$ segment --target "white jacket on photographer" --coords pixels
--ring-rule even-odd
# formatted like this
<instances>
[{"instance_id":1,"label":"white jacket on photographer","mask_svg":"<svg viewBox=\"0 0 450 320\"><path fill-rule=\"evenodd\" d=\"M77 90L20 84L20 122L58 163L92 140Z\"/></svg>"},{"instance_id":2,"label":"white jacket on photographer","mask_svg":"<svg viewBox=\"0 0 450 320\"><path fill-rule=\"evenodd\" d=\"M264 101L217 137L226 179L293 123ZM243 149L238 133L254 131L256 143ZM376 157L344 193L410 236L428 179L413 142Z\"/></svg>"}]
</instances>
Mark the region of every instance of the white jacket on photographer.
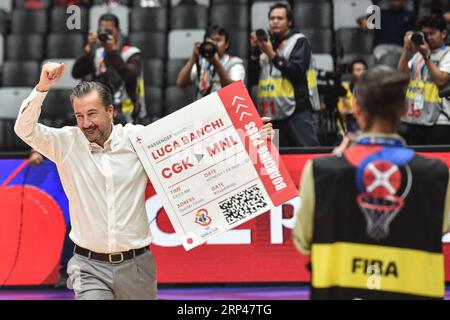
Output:
<instances>
[{"instance_id":1,"label":"white jacket on photographer","mask_svg":"<svg viewBox=\"0 0 450 320\"><path fill-rule=\"evenodd\" d=\"M195 83L197 88L197 100L213 92L220 90L222 87L220 78L213 66L206 58L200 58L200 73L198 73L196 64L193 65L190 76L191 81ZM244 65L242 59L228 54L224 54L220 61L226 72L233 81L238 81L240 80L245 81L246 74Z\"/></svg>"}]
</instances>

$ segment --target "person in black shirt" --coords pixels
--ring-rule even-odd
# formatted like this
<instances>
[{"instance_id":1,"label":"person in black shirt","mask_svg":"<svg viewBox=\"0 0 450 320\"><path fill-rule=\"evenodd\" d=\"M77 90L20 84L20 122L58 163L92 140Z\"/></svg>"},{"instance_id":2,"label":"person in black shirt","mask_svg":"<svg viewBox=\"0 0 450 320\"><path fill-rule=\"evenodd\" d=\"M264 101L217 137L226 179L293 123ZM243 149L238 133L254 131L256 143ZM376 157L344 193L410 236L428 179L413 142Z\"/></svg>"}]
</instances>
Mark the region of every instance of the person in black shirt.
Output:
<instances>
[{"instance_id":1,"label":"person in black shirt","mask_svg":"<svg viewBox=\"0 0 450 320\"><path fill-rule=\"evenodd\" d=\"M249 86L258 85L258 92L257 105L261 115L271 117L274 128L279 130L279 145L293 147L300 146L318 146L319 142L316 134L311 112L312 108L312 99L308 85L307 76L308 72L311 67L311 59L312 55L310 43L304 35L293 29L293 17L291 8L287 4L277 3L270 8L269 15L270 37L267 41L259 39L254 31L251 35L252 54L249 63L249 77L248 82Z\"/></svg>"}]
</instances>

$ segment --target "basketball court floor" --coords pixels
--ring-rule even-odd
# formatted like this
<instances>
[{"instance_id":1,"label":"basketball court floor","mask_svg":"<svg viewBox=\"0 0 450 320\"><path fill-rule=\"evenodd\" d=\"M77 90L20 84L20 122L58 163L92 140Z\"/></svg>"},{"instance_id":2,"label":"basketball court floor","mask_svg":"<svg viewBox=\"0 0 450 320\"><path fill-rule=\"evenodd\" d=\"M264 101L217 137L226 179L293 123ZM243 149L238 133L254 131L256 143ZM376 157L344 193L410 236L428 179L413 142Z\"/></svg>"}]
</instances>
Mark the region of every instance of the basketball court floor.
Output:
<instances>
[{"instance_id":1,"label":"basketball court floor","mask_svg":"<svg viewBox=\"0 0 450 320\"><path fill-rule=\"evenodd\" d=\"M201 287L159 287L158 298L161 300L309 300L309 291L307 286L279 286L225 287L221 286ZM0 288L0 300L73 300L74 296L73 291L66 289L61 289L36 287L37 288ZM450 301L450 287L447 287L445 299Z\"/></svg>"}]
</instances>

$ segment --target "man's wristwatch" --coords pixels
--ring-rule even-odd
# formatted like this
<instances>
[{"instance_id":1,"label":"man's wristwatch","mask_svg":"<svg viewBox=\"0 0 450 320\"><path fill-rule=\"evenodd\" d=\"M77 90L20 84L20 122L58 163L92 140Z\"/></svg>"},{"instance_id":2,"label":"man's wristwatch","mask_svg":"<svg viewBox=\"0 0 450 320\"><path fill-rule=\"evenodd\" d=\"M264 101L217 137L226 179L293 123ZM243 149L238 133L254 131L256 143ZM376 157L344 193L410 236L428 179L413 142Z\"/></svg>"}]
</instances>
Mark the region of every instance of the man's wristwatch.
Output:
<instances>
[{"instance_id":1,"label":"man's wristwatch","mask_svg":"<svg viewBox=\"0 0 450 320\"><path fill-rule=\"evenodd\" d=\"M431 52L428 52L428 54L424 56L423 57L425 62L429 62L427 61L429 60L431 56Z\"/></svg>"}]
</instances>

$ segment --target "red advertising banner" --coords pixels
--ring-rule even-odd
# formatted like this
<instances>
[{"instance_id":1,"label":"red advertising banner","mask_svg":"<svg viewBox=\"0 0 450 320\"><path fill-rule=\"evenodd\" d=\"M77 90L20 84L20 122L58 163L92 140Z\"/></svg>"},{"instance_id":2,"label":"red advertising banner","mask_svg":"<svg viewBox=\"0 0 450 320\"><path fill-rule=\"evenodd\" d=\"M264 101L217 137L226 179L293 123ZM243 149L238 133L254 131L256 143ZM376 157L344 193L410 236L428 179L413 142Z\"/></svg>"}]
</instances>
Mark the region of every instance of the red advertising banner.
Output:
<instances>
[{"instance_id":1,"label":"red advertising banner","mask_svg":"<svg viewBox=\"0 0 450 320\"><path fill-rule=\"evenodd\" d=\"M155 255L158 267L158 282L163 283L188 283L257 282L307 282L311 278L307 266L310 257L301 255L294 247L291 237L291 232L294 225L294 215L300 204L299 198L294 199L228 232L215 241L209 242L186 253L177 240L169 221L163 210L159 210L154 191L150 187L147 193L148 203L147 210L151 218L156 216L156 223L152 223L152 231L155 237L152 249ZM282 160L296 185L298 185L303 167L307 160L320 156L310 154L300 155L282 155ZM450 281L450 243L444 245L446 281ZM426 153L427 156L439 158L450 165L450 153Z\"/></svg>"},{"instance_id":2,"label":"red advertising banner","mask_svg":"<svg viewBox=\"0 0 450 320\"><path fill-rule=\"evenodd\" d=\"M212 239L205 244L186 252L182 246L179 238L175 233L162 206L162 202L150 185L146 193L146 207L150 220L150 227L154 237L152 248L158 267L158 283L214 283L237 282L247 283L254 282L308 282L310 275L307 269L308 257L301 255L294 247L291 237L291 232L294 225L294 215L300 205L300 199L296 198L233 229ZM0 246L4 253L0 262L0 285L12 286L52 284L58 280L62 248L66 229L64 218L68 219L68 202L58 178L54 164L47 161L42 165L29 169L24 166L24 160L15 160L1 159L0 164L0 203L2 203L0 231ZM298 184L304 164L308 160L322 155L311 154L307 155L293 154L281 156L286 168L295 184ZM443 245L445 263L446 281L450 281L450 233ZM426 156L440 158L450 166L450 153L425 153Z\"/></svg>"}]
</instances>

